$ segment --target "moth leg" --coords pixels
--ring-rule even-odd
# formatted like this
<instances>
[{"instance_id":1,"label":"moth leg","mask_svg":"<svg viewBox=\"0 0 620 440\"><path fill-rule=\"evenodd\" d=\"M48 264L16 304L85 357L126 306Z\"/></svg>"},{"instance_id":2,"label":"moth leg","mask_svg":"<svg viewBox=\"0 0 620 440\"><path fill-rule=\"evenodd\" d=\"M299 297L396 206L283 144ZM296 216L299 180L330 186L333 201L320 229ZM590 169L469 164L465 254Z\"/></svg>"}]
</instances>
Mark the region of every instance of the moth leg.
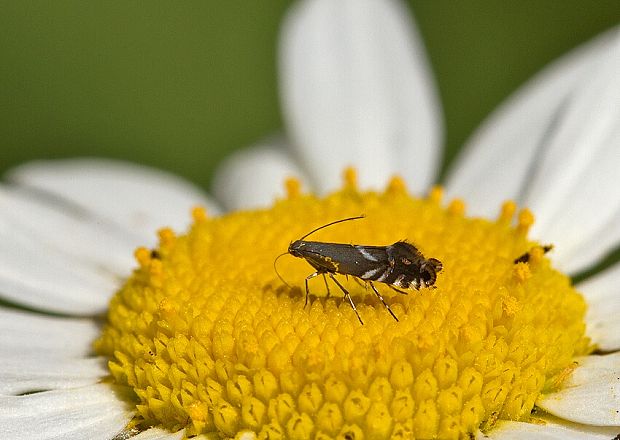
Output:
<instances>
[{"instance_id":1,"label":"moth leg","mask_svg":"<svg viewBox=\"0 0 620 440\"><path fill-rule=\"evenodd\" d=\"M366 283L362 283L357 277L353 277L353 280L358 284L363 287L367 290L368 284Z\"/></svg>"},{"instance_id":2,"label":"moth leg","mask_svg":"<svg viewBox=\"0 0 620 440\"><path fill-rule=\"evenodd\" d=\"M397 288L390 284L387 284L389 288L390 288L395 291L401 294L408 295L408 292L406 292Z\"/></svg>"},{"instance_id":3,"label":"moth leg","mask_svg":"<svg viewBox=\"0 0 620 440\"><path fill-rule=\"evenodd\" d=\"M343 291L345 298L347 298L358 319L363 326L363 322L351 297L349 293L335 277L333 273L329 273L330 278L334 281L339 288Z\"/></svg>"},{"instance_id":4,"label":"moth leg","mask_svg":"<svg viewBox=\"0 0 620 440\"><path fill-rule=\"evenodd\" d=\"M330 290L326 277L325 273L322 273L322 275L327 292L327 293L326 297L330 297Z\"/></svg>"},{"instance_id":5,"label":"moth leg","mask_svg":"<svg viewBox=\"0 0 620 440\"><path fill-rule=\"evenodd\" d=\"M392 316L398 323L398 319L387 303L385 302L383 297L382 296L378 291L372 282L373 281L368 281L368 282L376 295L381 301L386 308Z\"/></svg>"},{"instance_id":6,"label":"moth leg","mask_svg":"<svg viewBox=\"0 0 620 440\"><path fill-rule=\"evenodd\" d=\"M304 308L307 306L309 297L309 286L308 281L313 278L319 275L319 272L317 271L310 275L305 278L305 288L306 292Z\"/></svg>"}]
</instances>

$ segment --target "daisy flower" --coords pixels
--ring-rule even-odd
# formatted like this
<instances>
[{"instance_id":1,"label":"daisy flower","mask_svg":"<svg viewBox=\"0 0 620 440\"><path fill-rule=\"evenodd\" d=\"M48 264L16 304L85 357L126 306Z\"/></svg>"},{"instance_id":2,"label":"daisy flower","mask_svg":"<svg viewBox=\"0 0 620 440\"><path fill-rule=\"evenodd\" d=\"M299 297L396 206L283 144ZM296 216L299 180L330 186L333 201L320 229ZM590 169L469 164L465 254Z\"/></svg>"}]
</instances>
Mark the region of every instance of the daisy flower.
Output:
<instances>
[{"instance_id":1,"label":"daisy flower","mask_svg":"<svg viewBox=\"0 0 620 440\"><path fill-rule=\"evenodd\" d=\"M526 85L479 129L454 165L443 187L431 185L437 180L442 131L439 105L418 35L401 3L377 0L347 1L310 0L298 3L286 18L281 39L281 86L287 133L232 156L219 170L214 186L217 203L189 184L162 172L118 162L91 159L28 163L9 172L0 190L0 298L16 307L0 307L0 435L12 439L107 439L258 438L262 439L487 438L612 438L620 432L619 264L613 265L573 286L570 276L594 267L620 243L620 196L613 182L620 163L620 29L614 29L557 61ZM307 277L314 271L307 262L284 254L274 272L274 260L294 241L319 225L360 214L366 217L317 231L312 240L382 246L407 238L427 257L442 261L433 285L404 295L377 281L377 293L352 277L336 276L352 302L343 301L338 285ZM305 306L305 278L310 284L310 302Z\"/></svg>"}]
</instances>

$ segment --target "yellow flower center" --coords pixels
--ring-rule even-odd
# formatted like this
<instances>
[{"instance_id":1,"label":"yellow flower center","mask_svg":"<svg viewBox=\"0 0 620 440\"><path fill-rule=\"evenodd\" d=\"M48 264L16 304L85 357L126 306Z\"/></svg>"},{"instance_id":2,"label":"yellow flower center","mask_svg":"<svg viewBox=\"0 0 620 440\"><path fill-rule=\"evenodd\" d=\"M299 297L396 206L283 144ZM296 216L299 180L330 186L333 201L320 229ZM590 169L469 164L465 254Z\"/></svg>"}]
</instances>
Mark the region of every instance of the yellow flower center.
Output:
<instances>
[{"instance_id":1,"label":"yellow flower center","mask_svg":"<svg viewBox=\"0 0 620 440\"><path fill-rule=\"evenodd\" d=\"M465 204L457 199L443 208L440 188L434 188L426 198L411 197L397 177L383 193L357 191L354 173L348 172L344 188L324 198L301 194L295 180L287 183L288 197L266 210L238 212L211 219L201 209L194 210L194 224L186 235L178 236L168 229L161 230L158 250L137 249L138 269L111 301L107 324L95 348L110 358L109 366L115 382L130 386L136 393L137 424L187 430L185 434L215 433L228 438L251 430L260 439L308 439L459 438L480 429L490 429L497 419L527 420L539 394L558 385L574 356L589 352L589 342L584 335L585 300L572 287L569 278L552 268L544 248L526 238L534 217L525 209L515 217L515 204L507 201L495 221L464 217ZM334 275L351 296L363 325L334 281L327 278L329 289L320 276L309 280L310 300L305 308L305 278L316 270L301 258L285 255L276 262L280 279L274 270L274 258L287 250L290 243L320 225L362 213L366 218L337 224L318 231L307 239L321 242L387 246L404 239L416 246L426 258L436 258L444 265L433 286L400 294L377 280L373 283L399 321L393 318L374 292L353 276Z\"/></svg>"}]
</instances>

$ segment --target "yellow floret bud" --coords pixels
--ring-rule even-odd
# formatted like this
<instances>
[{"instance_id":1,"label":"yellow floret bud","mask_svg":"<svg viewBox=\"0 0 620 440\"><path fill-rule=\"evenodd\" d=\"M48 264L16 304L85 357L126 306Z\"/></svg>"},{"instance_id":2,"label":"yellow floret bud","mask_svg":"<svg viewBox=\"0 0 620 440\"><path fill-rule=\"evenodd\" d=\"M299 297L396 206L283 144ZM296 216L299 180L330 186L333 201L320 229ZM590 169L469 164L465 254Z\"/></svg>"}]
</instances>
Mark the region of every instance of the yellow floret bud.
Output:
<instances>
[{"instance_id":1,"label":"yellow floret bud","mask_svg":"<svg viewBox=\"0 0 620 440\"><path fill-rule=\"evenodd\" d=\"M441 202L443 198L444 192L444 190L442 186L436 185L438 186L433 186L430 191L428 197L429 200L435 204L439 205Z\"/></svg>"},{"instance_id":2,"label":"yellow floret bud","mask_svg":"<svg viewBox=\"0 0 620 440\"><path fill-rule=\"evenodd\" d=\"M393 176L390 180L386 189L386 193L391 194L406 194L406 184L403 178L399 176Z\"/></svg>"},{"instance_id":3,"label":"yellow floret bud","mask_svg":"<svg viewBox=\"0 0 620 440\"><path fill-rule=\"evenodd\" d=\"M534 222L534 216L531 211L527 209L523 209L518 216L518 222L517 231L523 234L527 234L527 233Z\"/></svg>"},{"instance_id":4,"label":"yellow floret bud","mask_svg":"<svg viewBox=\"0 0 620 440\"><path fill-rule=\"evenodd\" d=\"M206 221L207 217L207 213L204 207L200 206L197 206L192 209L192 217L195 223L200 223Z\"/></svg>"},{"instance_id":5,"label":"yellow floret bud","mask_svg":"<svg viewBox=\"0 0 620 440\"><path fill-rule=\"evenodd\" d=\"M160 247L167 248L171 246L174 242L176 238L175 234L171 228L163 228L158 231L158 232Z\"/></svg>"},{"instance_id":6,"label":"yellow floret bud","mask_svg":"<svg viewBox=\"0 0 620 440\"><path fill-rule=\"evenodd\" d=\"M357 187L357 173L356 169L352 167L347 167L349 168L346 168L343 174L344 186L345 188L352 189L356 189Z\"/></svg>"},{"instance_id":7,"label":"yellow floret bud","mask_svg":"<svg viewBox=\"0 0 620 440\"><path fill-rule=\"evenodd\" d=\"M464 215L466 207L466 206L463 200L459 199L455 199L450 202L450 203L448 207L448 212L453 215L457 215L460 216Z\"/></svg>"},{"instance_id":8,"label":"yellow floret bud","mask_svg":"<svg viewBox=\"0 0 620 440\"><path fill-rule=\"evenodd\" d=\"M498 218L498 221L507 223L511 221L516 211L517 207L516 203L512 200L508 200L502 204L500 214Z\"/></svg>"},{"instance_id":9,"label":"yellow floret bud","mask_svg":"<svg viewBox=\"0 0 620 440\"><path fill-rule=\"evenodd\" d=\"M300 196L301 192L301 184L300 180L296 178L290 177L285 180L285 188L287 197L290 199Z\"/></svg>"},{"instance_id":10,"label":"yellow floret bud","mask_svg":"<svg viewBox=\"0 0 620 440\"><path fill-rule=\"evenodd\" d=\"M151 260L151 253L147 248L143 247L138 247L134 253L134 256L136 260L141 267L145 267L148 266Z\"/></svg>"}]
</instances>

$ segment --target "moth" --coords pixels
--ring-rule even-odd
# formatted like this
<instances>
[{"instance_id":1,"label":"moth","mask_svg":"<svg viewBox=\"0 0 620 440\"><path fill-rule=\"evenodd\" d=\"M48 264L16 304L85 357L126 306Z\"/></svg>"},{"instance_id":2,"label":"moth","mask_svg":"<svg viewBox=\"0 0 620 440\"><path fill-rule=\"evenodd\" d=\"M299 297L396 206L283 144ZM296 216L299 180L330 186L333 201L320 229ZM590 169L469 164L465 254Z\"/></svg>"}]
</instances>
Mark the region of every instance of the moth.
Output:
<instances>
[{"instance_id":1,"label":"moth","mask_svg":"<svg viewBox=\"0 0 620 440\"><path fill-rule=\"evenodd\" d=\"M308 281L318 276L322 275L329 294L329 288L326 275L339 287L350 304L361 324L363 323L349 292L338 280L335 275L350 276L370 287L392 316L397 322L398 319L375 286L373 282L383 283L400 294L407 294L403 289L417 289L433 286L444 265L436 258L427 258L412 244L404 240L385 246L356 245L352 244L306 241L305 238L320 230L338 223L361 219L365 216L356 216L330 222L311 231L299 239L290 243L287 253L295 257L302 258L316 270L305 278L305 304L307 305L310 292Z\"/></svg>"}]
</instances>

